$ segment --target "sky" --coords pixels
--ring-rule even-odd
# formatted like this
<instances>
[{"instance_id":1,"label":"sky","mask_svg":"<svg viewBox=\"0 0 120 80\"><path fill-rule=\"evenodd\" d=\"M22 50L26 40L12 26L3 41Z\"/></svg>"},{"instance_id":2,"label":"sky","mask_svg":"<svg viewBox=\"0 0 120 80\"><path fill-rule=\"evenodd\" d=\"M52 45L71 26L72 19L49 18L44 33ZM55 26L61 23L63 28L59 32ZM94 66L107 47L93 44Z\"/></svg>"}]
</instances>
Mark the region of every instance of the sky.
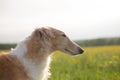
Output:
<instances>
[{"instance_id":1,"label":"sky","mask_svg":"<svg viewBox=\"0 0 120 80\"><path fill-rule=\"evenodd\" d=\"M33 30L38 27L45 26L49 26L54 27L61 30L67 34L72 40L81 40L98 38L113 37L120 37L120 1L118 0L0 0L0 43L11 43L18 42L22 40L26 37L30 35Z\"/></svg>"}]
</instances>

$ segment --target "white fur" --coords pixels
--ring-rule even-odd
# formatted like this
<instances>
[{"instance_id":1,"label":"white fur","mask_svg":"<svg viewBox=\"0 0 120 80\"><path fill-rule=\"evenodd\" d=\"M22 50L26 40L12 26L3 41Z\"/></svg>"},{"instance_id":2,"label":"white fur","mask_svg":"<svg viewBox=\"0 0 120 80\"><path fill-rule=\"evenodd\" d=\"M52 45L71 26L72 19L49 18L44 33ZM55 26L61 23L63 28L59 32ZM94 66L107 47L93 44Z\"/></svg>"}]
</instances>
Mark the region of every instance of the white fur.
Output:
<instances>
[{"instance_id":1,"label":"white fur","mask_svg":"<svg viewBox=\"0 0 120 80\"><path fill-rule=\"evenodd\" d=\"M41 62L39 65L37 65L30 59L25 58L24 56L27 51L26 43L24 41L22 42L13 50L12 49L11 55L15 55L20 61L24 66L28 73L28 75L31 79L32 77L32 80L47 80L49 73L48 75L50 61L50 57L48 56L46 56L46 59L42 61Z\"/></svg>"}]
</instances>

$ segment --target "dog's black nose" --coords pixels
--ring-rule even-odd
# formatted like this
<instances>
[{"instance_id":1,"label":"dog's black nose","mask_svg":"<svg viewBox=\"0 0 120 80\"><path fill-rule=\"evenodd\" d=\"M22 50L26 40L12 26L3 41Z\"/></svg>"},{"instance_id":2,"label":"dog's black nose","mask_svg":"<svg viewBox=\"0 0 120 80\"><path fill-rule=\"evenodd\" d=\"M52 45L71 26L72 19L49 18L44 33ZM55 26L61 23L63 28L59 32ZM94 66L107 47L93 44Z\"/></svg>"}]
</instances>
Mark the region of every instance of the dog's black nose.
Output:
<instances>
[{"instance_id":1,"label":"dog's black nose","mask_svg":"<svg viewBox=\"0 0 120 80\"><path fill-rule=\"evenodd\" d=\"M85 51L83 49L79 48L79 53L81 54Z\"/></svg>"}]
</instances>

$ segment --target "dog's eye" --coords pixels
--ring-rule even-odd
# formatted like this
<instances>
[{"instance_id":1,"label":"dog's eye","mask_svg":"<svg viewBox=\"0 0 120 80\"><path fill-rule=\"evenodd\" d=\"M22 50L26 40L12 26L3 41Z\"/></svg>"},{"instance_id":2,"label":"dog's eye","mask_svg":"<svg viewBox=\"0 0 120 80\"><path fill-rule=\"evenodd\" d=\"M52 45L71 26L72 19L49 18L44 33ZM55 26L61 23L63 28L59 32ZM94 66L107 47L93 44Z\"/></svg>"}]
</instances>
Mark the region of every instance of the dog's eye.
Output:
<instances>
[{"instance_id":1,"label":"dog's eye","mask_svg":"<svg viewBox=\"0 0 120 80\"><path fill-rule=\"evenodd\" d=\"M64 37L66 37L66 35L64 34L61 35Z\"/></svg>"}]
</instances>

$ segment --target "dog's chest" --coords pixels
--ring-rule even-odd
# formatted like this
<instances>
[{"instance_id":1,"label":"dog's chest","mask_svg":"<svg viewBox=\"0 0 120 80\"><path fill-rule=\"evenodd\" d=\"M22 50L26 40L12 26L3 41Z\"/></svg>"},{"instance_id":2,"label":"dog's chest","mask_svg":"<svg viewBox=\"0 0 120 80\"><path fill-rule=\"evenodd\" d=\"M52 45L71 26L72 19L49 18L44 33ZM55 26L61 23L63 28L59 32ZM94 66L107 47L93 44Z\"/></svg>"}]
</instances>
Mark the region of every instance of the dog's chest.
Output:
<instances>
[{"instance_id":1,"label":"dog's chest","mask_svg":"<svg viewBox=\"0 0 120 80\"><path fill-rule=\"evenodd\" d=\"M32 78L32 80L47 80L49 73L49 67L50 61L50 57L46 60L40 61L42 62L38 65L37 65L31 61L26 60L22 59L23 60L25 61L22 61L25 68L26 68L28 76L31 78ZM45 78L46 78L47 79L45 79Z\"/></svg>"}]
</instances>

